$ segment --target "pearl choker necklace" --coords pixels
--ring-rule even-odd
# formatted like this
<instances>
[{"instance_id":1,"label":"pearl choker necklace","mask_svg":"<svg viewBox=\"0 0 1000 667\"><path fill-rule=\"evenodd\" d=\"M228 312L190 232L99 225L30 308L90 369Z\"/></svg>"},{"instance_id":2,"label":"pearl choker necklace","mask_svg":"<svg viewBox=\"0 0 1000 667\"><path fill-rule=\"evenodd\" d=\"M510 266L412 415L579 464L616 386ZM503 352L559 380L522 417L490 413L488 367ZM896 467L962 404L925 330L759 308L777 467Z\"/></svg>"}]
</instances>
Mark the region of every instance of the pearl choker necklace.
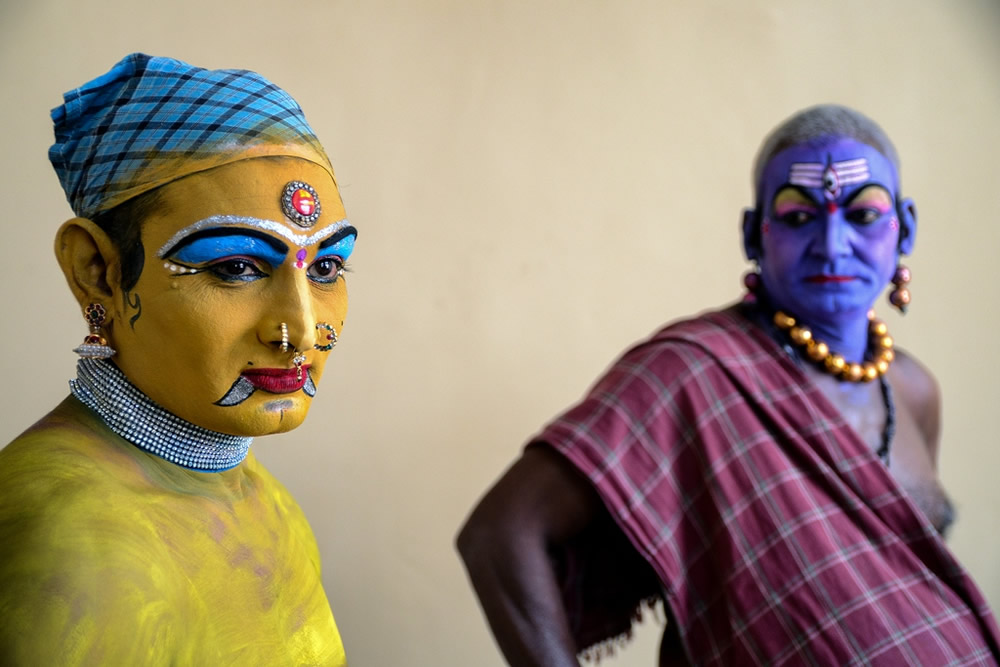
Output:
<instances>
[{"instance_id":1,"label":"pearl choker necklace","mask_svg":"<svg viewBox=\"0 0 1000 667\"><path fill-rule=\"evenodd\" d=\"M81 402L96 413L109 428L121 437L139 448L185 468L202 472L217 472L233 468L245 459L252 441L252 437L234 436L208 430L179 418L158 405L130 382L117 366L104 359L85 358L78 361L76 379L70 381L71 392Z\"/></svg>"},{"instance_id":2,"label":"pearl choker necklace","mask_svg":"<svg viewBox=\"0 0 1000 667\"><path fill-rule=\"evenodd\" d=\"M810 329L797 323L795 319L779 310L774 315L773 321L778 328L787 332L789 337L794 344L805 349L806 356L828 373L839 379L854 382L869 382L883 377L894 359L893 340L889 335L885 323L875 318L874 311L869 311L869 344L873 350L874 360L861 363L847 362L844 357L831 351L826 343L814 339Z\"/></svg>"}]
</instances>

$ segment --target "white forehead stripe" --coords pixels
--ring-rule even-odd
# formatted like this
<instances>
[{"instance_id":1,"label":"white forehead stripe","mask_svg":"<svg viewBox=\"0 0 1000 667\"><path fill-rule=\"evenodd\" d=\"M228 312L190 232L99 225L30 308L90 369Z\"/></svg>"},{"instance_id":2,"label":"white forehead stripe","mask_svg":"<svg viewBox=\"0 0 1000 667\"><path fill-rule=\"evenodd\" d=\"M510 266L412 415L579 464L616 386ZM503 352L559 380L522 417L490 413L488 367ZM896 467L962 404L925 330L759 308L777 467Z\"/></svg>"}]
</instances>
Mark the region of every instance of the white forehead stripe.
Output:
<instances>
[{"instance_id":1,"label":"white forehead stripe","mask_svg":"<svg viewBox=\"0 0 1000 667\"><path fill-rule=\"evenodd\" d=\"M789 183L803 187L812 188L824 187L823 175L826 169L826 165L819 163L794 163L790 166L789 175ZM832 163L831 168L836 175L840 185L848 185L863 182L870 178L870 173L866 157Z\"/></svg>"},{"instance_id":2,"label":"white forehead stripe","mask_svg":"<svg viewBox=\"0 0 1000 667\"><path fill-rule=\"evenodd\" d=\"M251 227L276 234L296 245L302 247L313 245L348 227L350 223L347 218L340 220L321 230L310 235L297 234L286 225L279 222L251 217L230 215L216 215L196 222L182 229L173 235L157 252L157 257L162 259L182 240L191 234L210 227L241 226Z\"/></svg>"}]
</instances>

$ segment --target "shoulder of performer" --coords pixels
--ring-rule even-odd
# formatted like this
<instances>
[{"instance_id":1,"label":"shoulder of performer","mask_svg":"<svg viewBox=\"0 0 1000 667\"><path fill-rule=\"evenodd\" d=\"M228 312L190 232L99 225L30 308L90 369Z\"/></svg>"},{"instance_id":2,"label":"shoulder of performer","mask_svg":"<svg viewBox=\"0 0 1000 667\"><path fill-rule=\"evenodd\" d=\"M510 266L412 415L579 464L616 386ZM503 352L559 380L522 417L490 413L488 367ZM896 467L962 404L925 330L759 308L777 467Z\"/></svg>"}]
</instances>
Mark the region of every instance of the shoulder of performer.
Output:
<instances>
[{"instance_id":1,"label":"shoulder of performer","mask_svg":"<svg viewBox=\"0 0 1000 667\"><path fill-rule=\"evenodd\" d=\"M895 348L896 358L890 369L888 377L898 402L904 406L914 418L926 442L931 459L936 465L940 430L941 397L939 385L931 372L913 356L902 349Z\"/></svg>"},{"instance_id":2,"label":"shoulder of performer","mask_svg":"<svg viewBox=\"0 0 1000 667\"><path fill-rule=\"evenodd\" d=\"M168 630L185 621L176 617L175 600L182 600L183 578L176 576L172 559L165 553L172 547L161 539L129 480L116 479L89 447L57 430L34 429L15 441L0 455L0 615L0 664L145 664L168 655L171 649L165 645Z\"/></svg>"}]
</instances>

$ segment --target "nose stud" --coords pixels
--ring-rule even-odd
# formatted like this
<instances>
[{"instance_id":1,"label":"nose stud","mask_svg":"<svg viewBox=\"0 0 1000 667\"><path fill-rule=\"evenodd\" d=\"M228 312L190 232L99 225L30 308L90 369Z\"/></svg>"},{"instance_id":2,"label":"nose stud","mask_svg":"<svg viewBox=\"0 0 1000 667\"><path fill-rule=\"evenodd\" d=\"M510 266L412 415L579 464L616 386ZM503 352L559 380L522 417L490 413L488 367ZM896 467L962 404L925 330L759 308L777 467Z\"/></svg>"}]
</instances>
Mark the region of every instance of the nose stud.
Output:
<instances>
[{"instance_id":1,"label":"nose stud","mask_svg":"<svg viewBox=\"0 0 1000 667\"><path fill-rule=\"evenodd\" d=\"M289 340L287 324L283 321L280 325L281 337L280 350L283 352L289 352Z\"/></svg>"}]
</instances>

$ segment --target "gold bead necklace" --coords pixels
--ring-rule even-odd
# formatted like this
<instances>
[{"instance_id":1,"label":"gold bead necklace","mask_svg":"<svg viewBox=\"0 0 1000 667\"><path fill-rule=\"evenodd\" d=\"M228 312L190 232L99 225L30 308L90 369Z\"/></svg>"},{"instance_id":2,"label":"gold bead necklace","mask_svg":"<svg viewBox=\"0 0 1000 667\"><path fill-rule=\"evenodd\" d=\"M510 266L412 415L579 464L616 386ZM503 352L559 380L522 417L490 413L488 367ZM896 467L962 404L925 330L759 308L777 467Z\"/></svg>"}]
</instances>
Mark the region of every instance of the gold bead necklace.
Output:
<instances>
[{"instance_id":1,"label":"gold bead necklace","mask_svg":"<svg viewBox=\"0 0 1000 667\"><path fill-rule=\"evenodd\" d=\"M775 314L773 320L776 326L787 333L792 342L799 347L805 349L805 355L828 373L839 379L854 382L869 382L884 376L895 357L893 349L894 341L888 333L886 324L876 318L873 310L868 311L869 327L869 345L873 348L874 360L861 363L847 362L844 357L831 351L826 343L814 339L812 332L808 327L798 324L794 318L779 310Z\"/></svg>"}]
</instances>

